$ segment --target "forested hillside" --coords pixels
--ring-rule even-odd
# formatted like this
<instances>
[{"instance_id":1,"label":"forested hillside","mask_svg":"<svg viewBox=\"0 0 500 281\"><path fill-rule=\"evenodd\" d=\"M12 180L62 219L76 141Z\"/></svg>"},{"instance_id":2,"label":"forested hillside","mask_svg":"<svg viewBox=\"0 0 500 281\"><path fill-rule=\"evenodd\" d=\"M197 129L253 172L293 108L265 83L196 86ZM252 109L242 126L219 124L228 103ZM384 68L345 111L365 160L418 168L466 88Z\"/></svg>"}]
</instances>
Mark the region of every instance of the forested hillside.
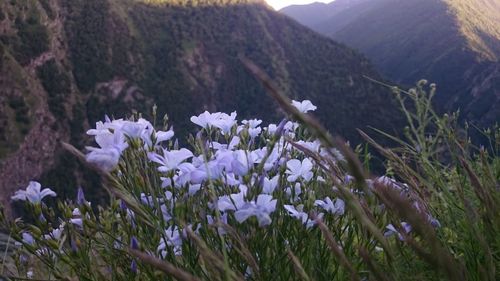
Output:
<instances>
[{"instance_id":1,"label":"forested hillside","mask_svg":"<svg viewBox=\"0 0 500 281\"><path fill-rule=\"evenodd\" d=\"M354 143L359 139L355 130L370 125L393 131L398 127L397 112L391 93L367 80L363 75L380 79L368 61L357 52L313 32L290 19L271 10L260 1L112 1L90 0L59 1L53 0L0 1L0 46L2 54L0 76L0 121L1 139L0 190L5 194L4 203L10 193L28 180L35 178L63 194L80 185L95 185L97 179L74 171L83 169L60 149L60 141L68 141L82 150L87 142L84 131L107 114L121 118L135 111L150 116L152 106L158 103L158 117L166 113L179 136L190 132L189 117L203 111L237 111L241 118L257 116L267 119L280 115L277 108L259 83L244 67L238 59L239 54L252 60L269 74L286 94L295 99L309 99L319 105L318 116L332 131L348 138Z\"/></svg>"}]
</instances>

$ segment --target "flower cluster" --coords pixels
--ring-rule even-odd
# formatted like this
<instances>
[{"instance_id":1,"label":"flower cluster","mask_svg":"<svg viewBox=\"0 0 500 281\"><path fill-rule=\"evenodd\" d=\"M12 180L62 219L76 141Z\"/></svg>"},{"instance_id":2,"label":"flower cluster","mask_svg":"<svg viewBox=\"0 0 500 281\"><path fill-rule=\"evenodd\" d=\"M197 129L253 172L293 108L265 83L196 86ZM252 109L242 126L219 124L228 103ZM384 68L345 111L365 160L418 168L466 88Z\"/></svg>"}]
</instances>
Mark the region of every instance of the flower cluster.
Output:
<instances>
[{"instance_id":1,"label":"flower cluster","mask_svg":"<svg viewBox=\"0 0 500 281\"><path fill-rule=\"evenodd\" d=\"M111 171L117 167L120 157L128 147L128 140L141 140L149 162L153 164L160 176L162 194L142 190L140 196L142 203L158 213L170 225L159 243L158 252L163 254L166 247L171 247L176 254L182 254L180 248L182 241L181 226L175 224L175 209L200 194L207 197L209 193L215 196L206 206L211 214L205 216L206 222L190 221L191 225L216 224L222 218L227 223L233 220L241 225L254 217L259 227L269 226L278 212L288 215L308 227L314 226L314 221L307 212L315 213L315 217L322 218L326 213L333 216L342 216L344 212L344 203L339 197L333 200L329 197L317 198L320 194L316 194L307 188L309 181L318 182L331 191L334 187L325 182L322 172L311 158L290 143L294 142L308 149L311 153L331 157L318 140L312 140L299 129L299 124L292 121L284 120L279 124L268 124L264 128L262 120L255 119L238 121L236 112L229 114L217 112L212 114L206 111L200 115L191 117L191 121L201 129L196 136L193 150L174 147L165 142L173 137L173 131L164 132L155 131L150 123L142 118L137 121L108 120L96 123L96 129L89 130L88 134L94 136L99 148L88 148L87 160L107 171ZM298 102L293 100L293 105L302 112L314 111L316 107L309 101ZM303 205L312 198L316 199L313 204L307 204L307 211ZM342 158L332 158L332 163Z\"/></svg>"},{"instance_id":2,"label":"flower cluster","mask_svg":"<svg viewBox=\"0 0 500 281\"><path fill-rule=\"evenodd\" d=\"M121 154L128 146L127 139L139 139L143 141L145 145L149 147L157 145L172 138L174 134L173 130L165 131L155 131L151 123L146 120L141 118L136 122L120 119L111 121L107 116L105 122L96 122L96 129L92 129L87 132L88 135L95 136L95 140L99 147L86 147L90 151L86 157L88 161L97 165L105 171L110 171L118 164Z\"/></svg>"},{"instance_id":3,"label":"flower cluster","mask_svg":"<svg viewBox=\"0 0 500 281\"><path fill-rule=\"evenodd\" d=\"M87 134L94 137L97 147L87 147L86 160L100 169L111 178L118 197L107 211L96 215L85 198L82 188L78 189L76 200L62 211L64 217L53 220L47 232L37 237L31 228L25 228L18 239L19 244L31 247L38 243L44 244L33 252L56 260L67 252L60 249L65 242L74 254L82 250L81 240L96 234L110 245L109 250L118 251L128 247L134 250L141 250L156 258L174 260L192 255L188 233L193 232L216 245L222 241L218 247L228 251L242 252L238 247L239 239L252 239L252 235L260 231L272 236L273 230L293 229L296 237L315 231L319 220L339 227L339 237L345 236L349 227L344 218L349 214L344 199L338 191L341 185L349 190L354 183L353 178L338 166L345 160L342 154L334 148L324 146L310 135L307 129L292 120L285 119L277 124L266 124L260 119L238 120L237 113L210 113L206 111L190 119L199 130L189 138L189 147L181 147L175 138L173 129L156 130L150 122L141 118L137 120L110 120L107 116L104 122L99 122ZM27 189L18 191L11 199L41 204L43 197L56 195L51 189L42 189L39 183L31 182ZM407 192L407 187L389 178L383 177L367 182L373 189L373 183L379 182L401 192ZM386 222L386 236L397 234L401 240L411 232L411 226L403 221L404 234L399 233L400 228ZM309 100L299 102L293 100L292 105L305 114L317 109ZM140 271L137 258L126 261L133 275ZM280 247L287 247L301 240L291 237L280 240ZM250 277L252 270L245 264L245 274ZM232 243L212 237L227 237ZM369 194L352 192L361 198ZM332 180L332 172L340 173ZM263 257L256 253L257 261Z\"/></svg>"}]
</instances>

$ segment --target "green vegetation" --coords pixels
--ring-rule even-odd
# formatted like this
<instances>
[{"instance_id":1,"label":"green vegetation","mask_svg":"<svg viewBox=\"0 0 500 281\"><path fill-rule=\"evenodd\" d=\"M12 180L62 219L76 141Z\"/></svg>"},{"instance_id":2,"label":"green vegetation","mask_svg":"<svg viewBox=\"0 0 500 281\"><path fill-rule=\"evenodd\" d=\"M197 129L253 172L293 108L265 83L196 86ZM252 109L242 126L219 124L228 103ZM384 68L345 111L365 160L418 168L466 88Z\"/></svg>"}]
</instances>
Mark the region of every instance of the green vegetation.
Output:
<instances>
[{"instance_id":1,"label":"green vegetation","mask_svg":"<svg viewBox=\"0 0 500 281\"><path fill-rule=\"evenodd\" d=\"M133 112L144 112L147 117L153 104L158 104L160 117L168 112L168 117L178 136L186 136L194 129L188 118L194 113L219 110L229 112L237 110L241 120L258 115L266 121L273 120L281 114L273 100L267 97L263 88L242 65L238 57L241 53L265 69L288 95L296 99L309 99L321 105L318 115L331 131L345 136L354 144L362 141L355 129L372 125L395 133L402 123L393 96L384 89L368 81L363 75L381 79L365 58L345 47L322 37L259 4L244 4L252 1L231 1L232 5L208 5L212 2L154 4L141 1L106 1L96 0L54 1L40 1L36 6L29 0L24 0L8 6L9 19L18 18L23 23L33 18L21 28L32 31L33 38L48 38L48 34L57 34L56 30L47 30L41 23L44 13L50 18L50 10L60 10L65 16L61 18L64 30L62 46L68 46L67 56L61 60L49 61L38 67L36 75L29 84L40 83L48 94L48 109L58 119L54 128L65 139L82 149L87 144L84 137L88 126L103 118L104 114L111 116L126 116ZM74 175L81 179L81 169L66 163L61 153L55 151L54 167L44 167L43 182L58 190L69 189L65 176L58 181L56 175ZM8 55L15 53L14 43L24 41L16 33L15 23L11 22L14 31L1 39ZM11 88L25 88L26 80L9 78ZM7 131L17 130L13 112L3 129ZM32 54L24 53L25 58L18 62L24 65L41 52L45 47ZM29 106L35 108L37 103L28 88L25 92ZM16 147L22 140L22 136L8 139ZM374 112L373 108L386 108L382 113ZM88 186L87 182L79 179L76 184ZM124 81L122 89L114 81ZM354 104L363 109L355 111Z\"/></svg>"},{"instance_id":2,"label":"green vegetation","mask_svg":"<svg viewBox=\"0 0 500 281\"><path fill-rule=\"evenodd\" d=\"M262 118L269 120L278 115L273 102L265 96L263 89L243 68L238 58L238 54L244 54L265 69L291 97L312 99L327 104L319 115L329 128L359 142L356 132L351 128L369 125L380 125L389 130L397 129L399 122L392 120L397 114L394 99L381 88L367 81L362 75L379 78L363 57L348 49L325 39L259 5L206 5L202 3L157 5L134 1L112 2L94 1L74 1L64 6L70 12L64 27L69 40L74 75L79 89L84 93L90 93L87 103L87 115L91 124L102 117L105 113L116 115L128 114L132 110L147 112L154 102L164 111L158 114L168 113L175 127L180 129L183 135L193 129L187 121L190 114L203 109L237 110L243 116L251 116L256 113L263 113ZM127 80L130 87L138 86L140 94L134 101L124 101L126 88L117 97L105 87L96 92L96 85L101 82L108 82L115 78ZM367 107L357 112L345 104L365 104L369 95L370 105L378 104L387 108L384 114L367 117L371 113ZM290 39L300 43L291 45ZM314 79L305 78L313 73Z\"/></svg>"},{"instance_id":3,"label":"green vegetation","mask_svg":"<svg viewBox=\"0 0 500 281\"><path fill-rule=\"evenodd\" d=\"M42 84L48 95L48 102L49 110L53 113L56 118L60 120L64 120L66 116L65 103L66 98L71 94L71 82L69 78L65 72L60 69L55 60L50 60L43 65L38 68L37 71L38 76Z\"/></svg>"},{"instance_id":4,"label":"green vegetation","mask_svg":"<svg viewBox=\"0 0 500 281\"><path fill-rule=\"evenodd\" d=\"M17 96L9 100L9 101L8 105L14 110L15 114L15 118L16 122L20 128L21 133L24 135L27 133L28 128L30 124L29 111L29 109L26 104L23 97Z\"/></svg>"},{"instance_id":5,"label":"green vegetation","mask_svg":"<svg viewBox=\"0 0 500 281\"><path fill-rule=\"evenodd\" d=\"M30 60L35 58L48 50L49 44L49 34L47 29L40 21L39 13L34 9L32 9L33 12L29 13L26 19L20 18L16 18L14 27L16 28L17 32L16 36L8 38L12 51L12 53L16 59L20 64L24 65L30 62Z\"/></svg>"},{"instance_id":6,"label":"green vegetation","mask_svg":"<svg viewBox=\"0 0 500 281\"><path fill-rule=\"evenodd\" d=\"M396 144L386 148L361 131L366 141L383 155L386 171L383 177L371 176L359 159L370 155L358 155L342 142L337 142L322 126L300 111L272 84L268 87L290 119L301 122L302 126L276 134L263 129L262 134L250 141L248 126L237 132L235 122L228 138L239 136L237 147L215 151L213 142L224 138L217 127L203 127L191 140L191 149L179 150L175 141L166 141L161 148L147 145L145 139L157 136L155 131L150 136L130 137L120 159L111 170L101 170L102 158L93 163L95 170L104 177L106 190L113 195L108 205L95 208L81 189L74 200L57 199L57 214L42 201L51 191L30 190L26 199L21 190L17 197L25 202L26 218L11 221L0 215L1 225L20 246L2 260L6 276L13 279L29 277L40 279L131 280L308 280L462 280L495 281L500 277L500 189L500 129L495 128L487 132L488 146L470 142L465 129L457 126L457 114L440 116L433 111L431 102L435 94L435 85L426 86L426 81L420 81L416 87L407 91L393 88L407 121L404 140L379 131ZM247 170L225 167L222 172L205 176L199 185L191 174L184 183L182 167L206 159L194 170L207 172L211 164L235 163L236 159L220 157L220 153L243 151L243 156L261 148L267 148L263 161L249 164ZM265 192L266 182L275 175L277 179L275 187ZM297 170L293 169L292 161L310 162ZM325 196L333 200L329 209L320 204ZM85 161L81 153L66 145L78 159ZM101 133L115 136L124 133L117 129ZM138 125L131 120L126 124L122 121L114 121L114 125ZM298 190L289 192L291 183L298 185ZM264 163L277 156L268 169ZM228 182L229 175L239 182L235 184ZM264 83L267 78L253 70ZM164 162L159 155L165 155L169 160ZM201 157L192 162L193 154Z\"/></svg>"},{"instance_id":7,"label":"green vegetation","mask_svg":"<svg viewBox=\"0 0 500 281\"><path fill-rule=\"evenodd\" d=\"M32 126L29 108L22 96L14 95L9 95L5 97L6 99L6 104L3 104L3 109L0 115L0 159L18 148L20 142L29 131Z\"/></svg>"},{"instance_id":8,"label":"green vegetation","mask_svg":"<svg viewBox=\"0 0 500 281\"><path fill-rule=\"evenodd\" d=\"M74 68L73 72L78 86L83 92L88 92L94 89L96 83L112 79L112 71L108 61L108 36L107 29L108 11L109 5L107 1L91 0L78 0L65 3L65 7L69 12L68 20L65 25L66 32L69 38L69 45Z\"/></svg>"}]
</instances>

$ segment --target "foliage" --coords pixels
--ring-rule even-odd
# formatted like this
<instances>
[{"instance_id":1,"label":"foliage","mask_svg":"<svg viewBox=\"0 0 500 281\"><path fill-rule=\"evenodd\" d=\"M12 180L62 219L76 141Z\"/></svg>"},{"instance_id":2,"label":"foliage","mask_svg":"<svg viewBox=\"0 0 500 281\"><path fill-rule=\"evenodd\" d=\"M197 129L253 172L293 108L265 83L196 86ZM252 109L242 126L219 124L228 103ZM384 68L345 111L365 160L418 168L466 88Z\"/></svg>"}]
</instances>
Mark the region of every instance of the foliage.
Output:
<instances>
[{"instance_id":1,"label":"foliage","mask_svg":"<svg viewBox=\"0 0 500 281\"><path fill-rule=\"evenodd\" d=\"M102 118L105 113L118 116L130 113L130 108L140 112L147 112L154 101L163 114L168 113L173 124L184 136L194 128L187 121L192 112L203 109L229 111L237 109L240 115L246 118L259 114L264 120L270 121L278 116L278 112L255 79L247 73L237 56L243 54L256 62L269 73L292 98L309 99L325 105L318 114L331 130L345 136L355 143L361 141L353 128L369 125L383 127L387 130L396 130L402 122L394 119L398 112L395 100L382 88L367 81L362 75L379 78L363 57L345 47L325 39L290 20L282 17L257 4L224 5L206 4L173 3L161 5L136 1L110 2L94 1L73 1L64 5L70 14L65 23L65 30L69 40L73 70L78 86L82 92L95 92L90 95L88 110L89 121L94 122ZM99 82L108 82L115 78L125 79L140 89L145 101L123 102L105 91L95 90ZM370 109L353 110L351 104L387 107L383 114L372 114ZM298 44L288 44L292 40Z\"/></svg>"},{"instance_id":2,"label":"foliage","mask_svg":"<svg viewBox=\"0 0 500 281\"><path fill-rule=\"evenodd\" d=\"M60 69L55 60L53 59L40 66L37 70L37 74L42 84L48 95L48 102L49 110L53 113L56 118L60 120L64 120L66 116L65 103L66 99L71 93L71 82L66 72Z\"/></svg>"},{"instance_id":3,"label":"foliage","mask_svg":"<svg viewBox=\"0 0 500 281\"><path fill-rule=\"evenodd\" d=\"M64 27L69 37L69 46L71 53L71 57L74 67L73 73L77 84L82 91L87 92L94 89L96 82L106 81L112 78L110 65L108 64L107 45L108 40L106 27L107 17L107 13L109 5L107 1L100 1L96 0L84 1L79 0L69 2L64 4L68 10L69 14L69 18Z\"/></svg>"},{"instance_id":4,"label":"foliage","mask_svg":"<svg viewBox=\"0 0 500 281\"><path fill-rule=\"evenodd\" d=\"M88 134L95 135L98 146L85 156L67 146L77 156L90 162L105 179L106 188L112 195L109 206L93 209L80 189L75 200L58 201L59 218L39 199L51 190L36 191L25 204L35 223L2 221L19 246L11 257L16 266L6 275L61 279L118 280L279 280L498 280L499 272L500 191L499 130L492 131L491 148L477 147L467 141L456 125L456 116L437 116L431 108L434 86L426 94L423 81L408 92L394 88L408 122L405 139L401 140L381 132L399 144L394 148L385 148L363 133L364 137L386 158L387 176L369 178L354 153L342 142L336 141L305 112L316 109L307 101L290 106L290 101L278 93L273 85L269 86L288 116L302 122L301 126L290 121L261 127L260 120L247 120L237 124L236 114L204 113L190 120L201 127L196 135L189 138L190 150L180 148L166 122L162 128L166 131L155 131L152 124L143 119L104 121ZM18 198L34 190L19 192ZM409 101L413 104L412 111L406 109Z\"/></svg>"},{"instance_id":5,"label":"foliage","mask_svg":"<svg viewBox=\"0 0 500 281\"><path fill-rule=\"evenodd\" d=\"M49 36L47 28L40 22L40 15L36 10L30 9L35 12L29 13L26 19L18 17L15 21L15 27L17 30L17 35L9 38L9 43L11 46L14 56L19 63L23 65L28 64L30 60L35 58L48 50L49 44Z\"/></svg>"}]
</instances>

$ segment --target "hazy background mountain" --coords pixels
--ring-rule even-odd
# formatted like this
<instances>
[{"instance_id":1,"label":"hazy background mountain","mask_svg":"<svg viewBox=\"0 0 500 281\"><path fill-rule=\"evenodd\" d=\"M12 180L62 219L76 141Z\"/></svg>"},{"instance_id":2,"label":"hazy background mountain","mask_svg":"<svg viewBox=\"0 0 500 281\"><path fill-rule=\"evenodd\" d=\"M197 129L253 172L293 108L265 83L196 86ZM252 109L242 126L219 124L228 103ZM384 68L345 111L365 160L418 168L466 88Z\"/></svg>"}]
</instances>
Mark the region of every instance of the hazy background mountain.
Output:
<instances>
[{"instance_id":1,"label":"hazy background mountain","mask_svg":"<svg viewBox=\"0 0 500 281\"><path fill-rule=\"evenodd\" d=\"M317 115L331 130L356 142L358 138L355 129L370 125L389 130L398 127L399 113L390 92L366 80L363 75L381 79L368 60L355 51L313 32L285 16L271 10L260 1L243 0L153 1L125 0L121 1L85 0L13 0L0 2L0 187L3 203L7 202L10 194L31 179L38 179L65 196L78 185L97 186L97 178L76 171L85 171L77 161L59 149L59 141L69 142L82 150L89 139L83 133L106 114L121 117L134 111L149 113L154 103L158 104L159 116L168 113L178 135L186 135L192 128L188 118L206 109L212 111L238 111L239 117L257 117L274 121L280 116L276 106L261 86L244 68L236 56L243 54L262 67L291 98L310 99L319 106ZM93 199L102 199L96 192Z\"/></svg>"},{"instance_id":2,"label":"hazy background mountain","mask_svg":"<svg viewBox=\"0 0 500 281\"><path fill-rule=\"evenodd\" d=\"M321 26L325 19L329 19L340 14L344 11L356 6L361 3L370 1L368 0L337 0L334 2L329 3L315 2L310 4L302 5L292 5L284 8L279 11L295 19L301 23L309 27Z\"/></svg>"},{"instance_id":3,"label":"hazy background mountain","mask_svg":"<svg viewBox=\"0 0 500 281\"><path fill-rule=\"evenodd\" d=\"M447 110L461 109L463 117L481 126L490 125L500 120L500 71L499 67L500 47L500 2L495 0L364 0L358 1L338 0L324 6L322 11L316 9L317 4L285 8L281 11L313 29L362 52L377 66L378 70L391 79L410 86L419 79L425 78L438 84L437 104ZM325 15L324 11L336 10Z\"/></svg>"},{"instance_id":4,"label":"hazy background mountain","mask_svg":"<svg viewBox=\"0 0 500 281\"><path fill-rule=\"evenodd\" d=\"M333 33L340 27L351 21L353 17L362 14L370 5L367 3L373 3L373 0L338 0L328 3L315 2L310 4L300 5L291 5L280 10L280 12L296 20L302 24L311 28L319 32L324 28L328 27L325 33Z\"/></svg>"}]
</instances>

